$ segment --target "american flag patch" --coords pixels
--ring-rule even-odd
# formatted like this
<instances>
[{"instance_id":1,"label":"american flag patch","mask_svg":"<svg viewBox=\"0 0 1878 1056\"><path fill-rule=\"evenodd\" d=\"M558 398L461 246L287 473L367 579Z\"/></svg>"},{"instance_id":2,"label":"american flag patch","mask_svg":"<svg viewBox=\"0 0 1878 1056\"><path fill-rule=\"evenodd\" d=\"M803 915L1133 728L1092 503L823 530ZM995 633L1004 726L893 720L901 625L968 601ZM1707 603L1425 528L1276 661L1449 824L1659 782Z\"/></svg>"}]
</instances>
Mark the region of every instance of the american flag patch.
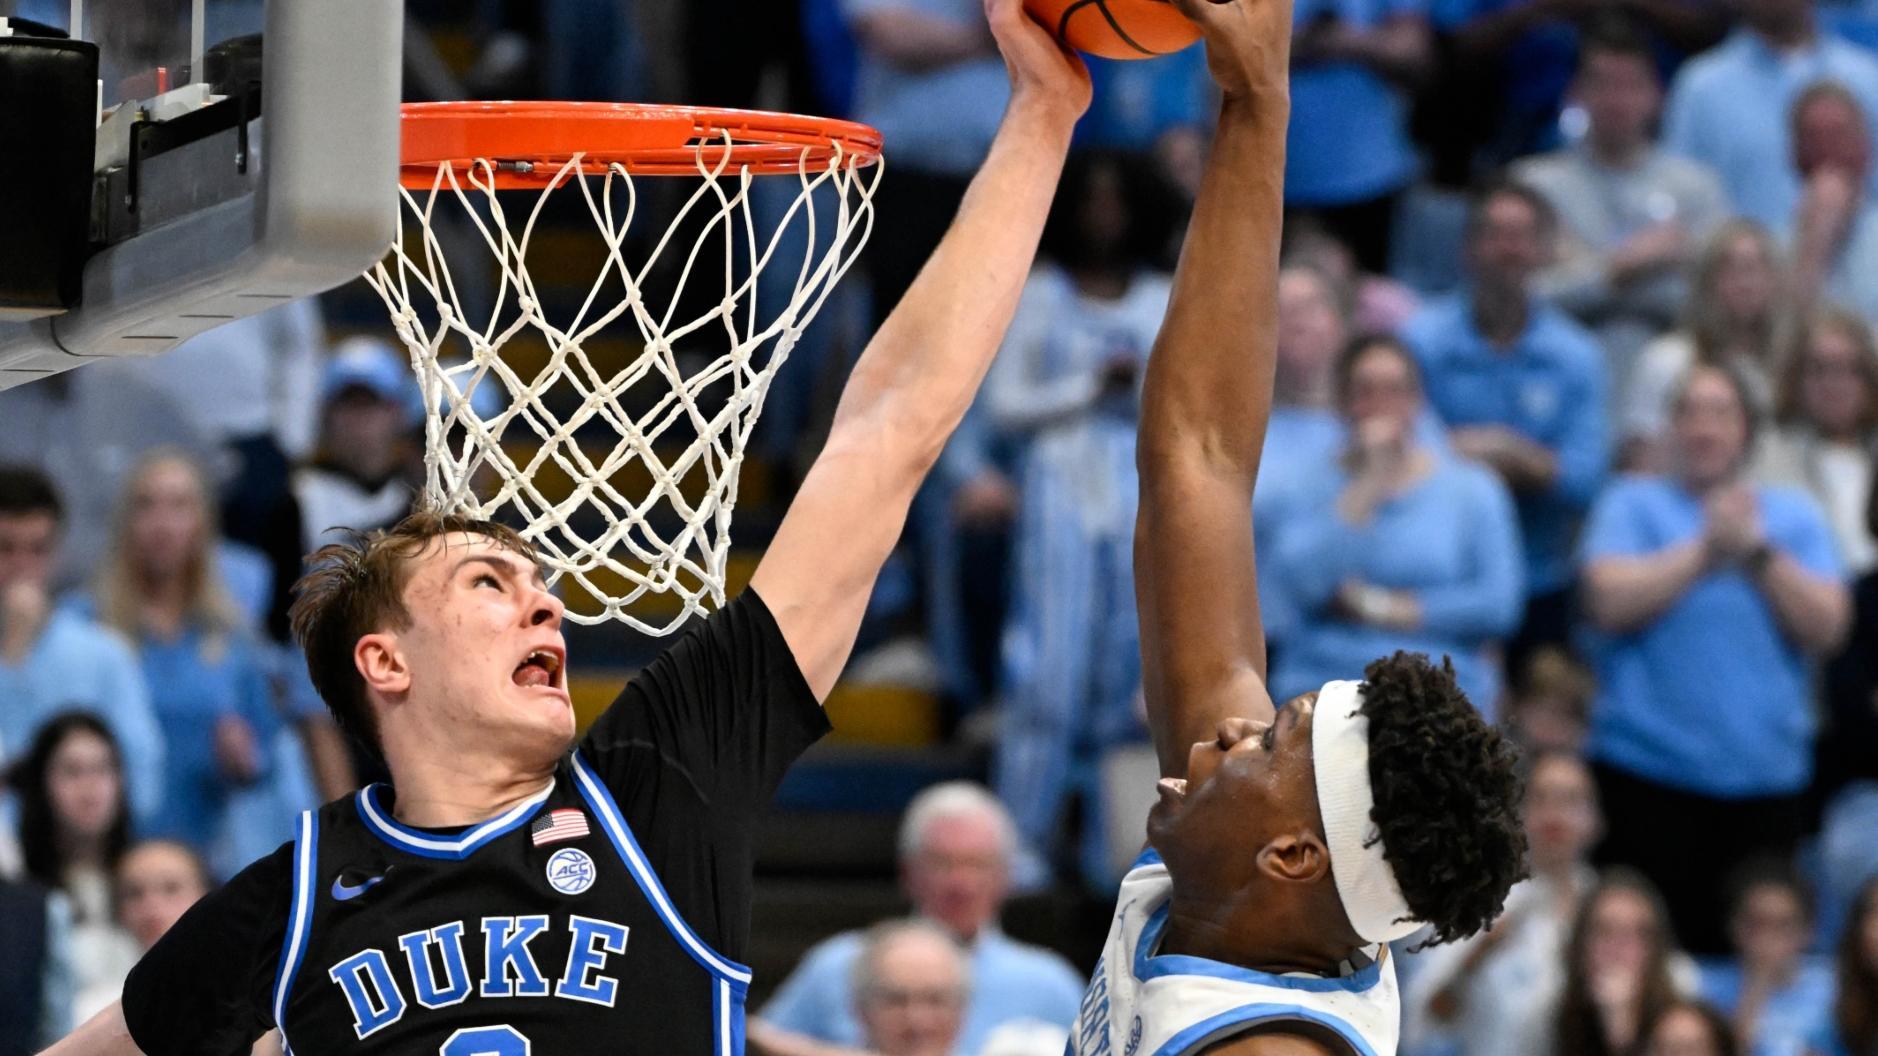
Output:
<instances>
[{"instance_id":1,"label":"american flag patch","mask_svg":"<svg viewBox=\"0 0 1878 1056\"><path fill-rule=\"evenodd\" d=\"M532 845L539 846L586 836L591 831L583 811L576 809L562 809L553 811L535 820L530 826Z\"/></svg>"}]
</instances>

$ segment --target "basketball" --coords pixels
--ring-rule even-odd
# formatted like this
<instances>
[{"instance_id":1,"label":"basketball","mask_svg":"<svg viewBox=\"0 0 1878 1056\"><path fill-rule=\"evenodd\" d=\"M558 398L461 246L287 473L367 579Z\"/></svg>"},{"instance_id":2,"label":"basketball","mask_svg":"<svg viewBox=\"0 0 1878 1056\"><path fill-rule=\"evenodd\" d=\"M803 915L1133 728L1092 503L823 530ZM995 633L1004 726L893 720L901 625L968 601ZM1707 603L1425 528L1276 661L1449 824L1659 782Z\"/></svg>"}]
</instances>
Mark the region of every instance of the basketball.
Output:
<instances>
[{"instance_id":1,"label":"basketball","mask_svg":"<svg viewBox=\"0 0 1878 1056\"><path fill-rule=\"evenodd\" d=\"M1200 29L1167 0L1025 0L1026 9L1067 45L1079 51L1104 58L1126 60L1151 58L1182 50L1200 39Z\"/></svg>"}]
</instances>

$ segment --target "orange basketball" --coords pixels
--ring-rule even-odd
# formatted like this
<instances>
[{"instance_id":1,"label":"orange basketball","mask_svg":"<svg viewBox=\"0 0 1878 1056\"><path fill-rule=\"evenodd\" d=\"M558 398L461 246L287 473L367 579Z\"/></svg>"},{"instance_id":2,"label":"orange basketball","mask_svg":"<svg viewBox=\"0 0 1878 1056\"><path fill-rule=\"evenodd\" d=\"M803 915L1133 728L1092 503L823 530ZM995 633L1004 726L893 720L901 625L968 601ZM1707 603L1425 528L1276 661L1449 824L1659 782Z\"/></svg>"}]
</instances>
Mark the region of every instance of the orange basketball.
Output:
<instances>
[{"instance_id":1,"label":"orange basketball","mask_svg":"<svg viewBox=\"0 0 1878 1056\"><path fill-rule=\"evenodd\" d=\"M1066 44L1082 52L1111 59L1148 59L1181 50L1199 40L1200 29L1167 0L1024 0L1027 9Z\"/></svg>"}]
</instances>

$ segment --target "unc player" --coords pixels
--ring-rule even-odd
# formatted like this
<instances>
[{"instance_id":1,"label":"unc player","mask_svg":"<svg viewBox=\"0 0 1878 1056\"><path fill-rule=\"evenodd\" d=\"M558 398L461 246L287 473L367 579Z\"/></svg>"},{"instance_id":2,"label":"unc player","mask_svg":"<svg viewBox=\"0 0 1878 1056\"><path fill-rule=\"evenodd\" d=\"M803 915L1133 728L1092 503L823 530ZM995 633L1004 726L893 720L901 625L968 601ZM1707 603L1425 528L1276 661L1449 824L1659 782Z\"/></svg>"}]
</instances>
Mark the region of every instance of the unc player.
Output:
<instances>
[{"instance_id":1,"label":"unc player","mask_svg":"<svg viewBox=\"0 0 1878 1056\"><path fill-rule=\"evenodd\" d=\"M1489 925L1522 870L1524 843L1516 812L1511 753L1455 686L1450 668L1402 654L1370 663L1362 681L1336 681L1275 709L1264 683L1265 653L1257 599L1251 507L1274 379L1276 278L1287 118L1291 10L1287 0L1173 0L1204 29L1209 66L1224 95L1218 130L1178 269L1167 318L1147 367L1138 451L1140 498L1135 555L1145 694L1163 776L1148 824L1149 847L1124 879L1108 941L1070 1040L1074 1056L1391 1056L1396 1049L1400 1013L1388 943L1427 925L1435 941L1457 940ZM1324 531L1362 532L1359 512L1323 510Z\"/></svg>"},{"instance_id":2,"label":"unc player","mask_svg":"<svg viewBox=\"0 0 1878 1056\"><path fill-rule=\"evenodd\" d=\"M854 368L829 437L746 592L655 659L576 746L559 601L548 592L529 547L511 530L419 513L386 534L321 550L300 589L293 617L316 686L344 726L382 754L394 780L302 816L296 839L197 903L132 971L121 998L48 1055L227 1056L277 1027L294 1055L502 1056L599 1052L661 1056L729 1056L742 1050L753 821L789 764L828 727L820 707L849 655L874 579L898 536L915 491L970 403L1013 314L1077 120L1091 98L1087 71L1011 0L986 0L989 24L1009 67L1013 95L992 149L941 246Z\"/></svg>"}]
</instances>

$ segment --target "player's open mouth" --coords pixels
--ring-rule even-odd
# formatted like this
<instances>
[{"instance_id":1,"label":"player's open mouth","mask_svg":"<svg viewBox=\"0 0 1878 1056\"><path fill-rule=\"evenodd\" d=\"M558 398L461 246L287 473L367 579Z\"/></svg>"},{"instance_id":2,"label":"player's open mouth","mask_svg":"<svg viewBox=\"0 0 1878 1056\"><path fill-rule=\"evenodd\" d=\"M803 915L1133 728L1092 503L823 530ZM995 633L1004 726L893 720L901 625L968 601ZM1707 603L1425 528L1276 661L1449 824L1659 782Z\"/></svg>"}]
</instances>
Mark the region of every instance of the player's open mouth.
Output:
<instances>
[{"instance_id":1,"label":"player's open mouth","mask_svg":"<svg viewBox=\"0 0 1878 1056\"><path fill-rule=\"evenodd\" d=\"M1188 783L1185 779L1166 777L1162 777L1157 784L1157 790L1163 802L1176 804L1184 801L1187 795Z\"/></svg>"},{"instance_id":2,"label":"player's open mouth","mask_svg":"<svg viewBox=\"0 0 1878 1056\"><path fill-rule=\"evenodd\" d=\"M512 679L518 686L558 688L563 662L561 654L551 649L537 649L528 654L512 673Z\"/></svg>"}]
</instances>

